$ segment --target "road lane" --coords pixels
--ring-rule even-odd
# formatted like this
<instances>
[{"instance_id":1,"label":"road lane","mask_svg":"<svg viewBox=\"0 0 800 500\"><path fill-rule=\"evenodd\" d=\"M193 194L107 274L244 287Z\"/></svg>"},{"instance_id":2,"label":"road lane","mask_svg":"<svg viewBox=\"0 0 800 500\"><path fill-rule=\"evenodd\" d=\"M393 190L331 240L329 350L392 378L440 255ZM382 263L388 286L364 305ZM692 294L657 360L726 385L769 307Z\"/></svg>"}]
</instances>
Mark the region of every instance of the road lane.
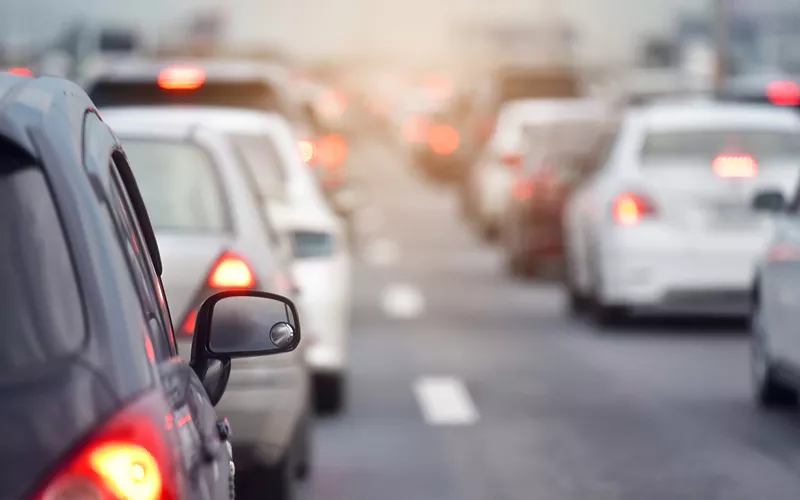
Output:
<instances>
[{"instance_id":1,"label":"road lane","mask_svg":"<svg viewBox=\"0 0 800 500\"><path fill-rule=\"evenodd\" d=\"M372 265L364 259L357 264L350 407L344 415L320 421L316 436L317 463L310 493L313 499L382 500L404 499L443 500L695 499L712 500L795 499L800 488L800 421L797 414L763 414L754 409L749 398L746 339L741 325L642 322L612 331L598 332L589 323L566 315L563 295L557 286L516 281L506 277L498 252L478 242L459 221L456 199L445 190L425 185L409 173L405 158L380 146L372 145L359 152L373 166L365 179L377 220L366 239L394 241L398 251L391 265ZM462 382L481 419L465 427L427 426L414 393L414 383L425 376L453 377ZM395 283L413 283L425 300L425 314L398 318L384 313L380 292Z\"/></svg>"}]
</instances>

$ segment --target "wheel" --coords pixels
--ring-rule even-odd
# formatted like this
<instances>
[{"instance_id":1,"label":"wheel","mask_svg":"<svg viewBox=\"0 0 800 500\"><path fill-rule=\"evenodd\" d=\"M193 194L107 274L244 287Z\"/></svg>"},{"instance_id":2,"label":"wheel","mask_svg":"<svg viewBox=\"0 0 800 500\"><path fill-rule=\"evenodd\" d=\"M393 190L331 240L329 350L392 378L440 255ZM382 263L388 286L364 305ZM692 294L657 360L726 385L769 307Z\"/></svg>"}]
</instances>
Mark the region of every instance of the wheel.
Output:
<instances>
[{"instance_id":1,"label":"wheel","mask_svg":"<svg viewBox=\"0 0 800 500\"><path fill-rule=\"evenodd\" d=\"M312 436L311 417L307 416L303 418L302 424L299 428L295 443L295 447L297 455L295 471L296 477L301 480L306 480L310 476L313 464L313 451Z\"/></svg>"},{"instance_id":2,"label":"wheel","mask_svg":"<svg viewBox=\"0 0 800 500\"><path fill-rule=\"evenodd\" d=\"M776 375L766 345L762 321L762 315L757 306L751 318L751 372L753 383L755 400L757 405L763 408L789 408L798 405L798 393L796 389L780 380Z\"/></svg>"},{"instance_id":3,"label":"wheel","mask_svg":"<svg viewBox=\"0 0 800 500\"><path fill-rule=\"evenodd\" d=\"M340 412L344 406L346 394L346 380L343 374L335 373L337 374L315 374L313 384L315 404L317 411L322 414L336 414Z\"/></svg>"},{"instance_id":4,"label":"wheel","mask_svg":"<svg viewBox=\"0 0 800 500\"><path fill-rule=\"evenodd\" d=\"M243 471L236 471L236 498L242 500L294 500L295 496L295 481L296 475L295 450L290 446L286 451L285 456L276 463L270 466L260 466Z\"/></svg>"}]
</instances>

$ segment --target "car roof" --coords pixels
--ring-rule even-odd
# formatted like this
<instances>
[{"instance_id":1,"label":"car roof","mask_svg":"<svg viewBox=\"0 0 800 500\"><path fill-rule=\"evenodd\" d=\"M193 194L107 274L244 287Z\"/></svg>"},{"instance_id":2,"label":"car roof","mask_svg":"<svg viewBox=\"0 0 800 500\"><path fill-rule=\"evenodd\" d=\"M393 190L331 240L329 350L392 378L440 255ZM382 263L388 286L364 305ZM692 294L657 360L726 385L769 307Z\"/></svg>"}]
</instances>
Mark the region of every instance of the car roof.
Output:
<instances>
[{"instance_id":1,"label":"car roof","mask_svg":"<svg viewBox=\"0 0 800 500\"><path fill-rule=\"evenodd\" d=\"M53 128L56 121L62 123L65 115L73 117L79 112L81 117L85 109L93 107L89 98L78 85L62 79L45 77L35 78L0 73L0 135L14 143L33 157L38 157L31 137ZM82 127L73 127L73 133L76 129L80 133Z\"/></svg>"},{"instance_id":2,"label":"car roof","mask_svg":"<svg viewBox=\"0 0 800 500\"><path fill-rule=\"evenodd\" d=\"M756 104L715 102L698 100L693 102L653 104L630 111L631 117L635 122L648 129L678 129L731 128L800 130L800 115L795 111L783 108Z\"/></svg>"},{"instance_id":3,"label":"car roof","mask_svg":"<svg viewBox=\"0 0 800 500\"><path fill-rule=\"evenodd\" d=\"M155 81L162 70L171 66L190 67L196 67L202 69L207 81L238 82L236 81L268 80L277 83L286 83L290 75L286 68L279 65L243 59L214 59L192 58L161 59L142 56L118 57L104 62L89 71L85 79L90 83L97 80L117 82L138 82Z\"/></svg>"},{"instance_id":4,"label":"car roof","mask_svg":"<svg viewBox=\"0 0 800 500\"><path fill-rule=\"evenodd\" d=\"M118 133L151 131L156 135L162 135L164 130L170 130L171 134L187 135L198 126L217 131L232 133L250 133L264 129L275 130L279 128L287 130L289 126L284 118L278 114L259 111L233 108L193 106L181 107L146 106L132 106L128 107L111 107L103 109L103 117Z\"/></svg>"}]
</instances>

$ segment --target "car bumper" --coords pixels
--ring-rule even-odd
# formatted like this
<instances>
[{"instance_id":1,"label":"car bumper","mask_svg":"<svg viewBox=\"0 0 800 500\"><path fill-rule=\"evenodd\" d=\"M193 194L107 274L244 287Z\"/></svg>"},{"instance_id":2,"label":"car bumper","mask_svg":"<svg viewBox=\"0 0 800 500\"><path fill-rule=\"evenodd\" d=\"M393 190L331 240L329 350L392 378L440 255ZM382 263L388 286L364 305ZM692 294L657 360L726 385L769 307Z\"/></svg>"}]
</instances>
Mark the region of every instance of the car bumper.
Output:
<instances>
[{"instance_id":1,"label":"car bumper","mask_svg":"<svg viewBox=\"0 0 800 500\"><path fill-rule=\"evenodd\" d=\"M709 241L703 238L639 238L634 241L626 235L618 235L604 250L603 275L601 292L604 302L660 312L690 313L724 315L743 315L749 312L749 291L752 285L756 266L761 254L761 245L755 244L752 238L738 241Z\"/></svg>"}]
</instances>

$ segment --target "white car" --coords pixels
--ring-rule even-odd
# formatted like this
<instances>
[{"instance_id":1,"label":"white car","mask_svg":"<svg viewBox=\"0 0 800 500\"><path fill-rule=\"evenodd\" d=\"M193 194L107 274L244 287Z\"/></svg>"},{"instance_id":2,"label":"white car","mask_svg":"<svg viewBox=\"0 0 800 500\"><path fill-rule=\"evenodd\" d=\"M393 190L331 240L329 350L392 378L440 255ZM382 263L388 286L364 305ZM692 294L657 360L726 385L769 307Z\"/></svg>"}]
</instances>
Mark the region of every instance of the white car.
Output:
<instances>
[{"instance_id":1,"label":"white car","mask_svg":"<svg viewBox=\"0 0 800 500\"><path fill-rule=\"evenodd\" d=\"M478 159L471 169L462 194L463 211L485 239L493 239L500 234L503 220L511 198L514 181L522 168L524 149L523 132L526 127L539 124L544 125L572 116L578 118L586 114L596 114L597 110L607 113L607 106L599 101L587 99L532 99L507 102L501 109L492 135Z\"/></svg>"},{"instance_id":2,"label":"white car","mask_svg":"<svg viewBox=\"0 0 800 500\"><path fill-rule=\"evenodd\" d=\"M588 304L596 321L607 324L624 319L630 312L645 312L726 315L746 315L749 311L749 296L756 264L771 235L773 218L751 208L754 193L771 187L787 194L797 185L800 169L800 116L787 109L757 105L715 103L711 101L654 105L628 111L617 132L606 137L605 151L598 153L597 168L577 189L565 209L566 284L571 304L577 310Z\"/></svg>"}]
</instances>

